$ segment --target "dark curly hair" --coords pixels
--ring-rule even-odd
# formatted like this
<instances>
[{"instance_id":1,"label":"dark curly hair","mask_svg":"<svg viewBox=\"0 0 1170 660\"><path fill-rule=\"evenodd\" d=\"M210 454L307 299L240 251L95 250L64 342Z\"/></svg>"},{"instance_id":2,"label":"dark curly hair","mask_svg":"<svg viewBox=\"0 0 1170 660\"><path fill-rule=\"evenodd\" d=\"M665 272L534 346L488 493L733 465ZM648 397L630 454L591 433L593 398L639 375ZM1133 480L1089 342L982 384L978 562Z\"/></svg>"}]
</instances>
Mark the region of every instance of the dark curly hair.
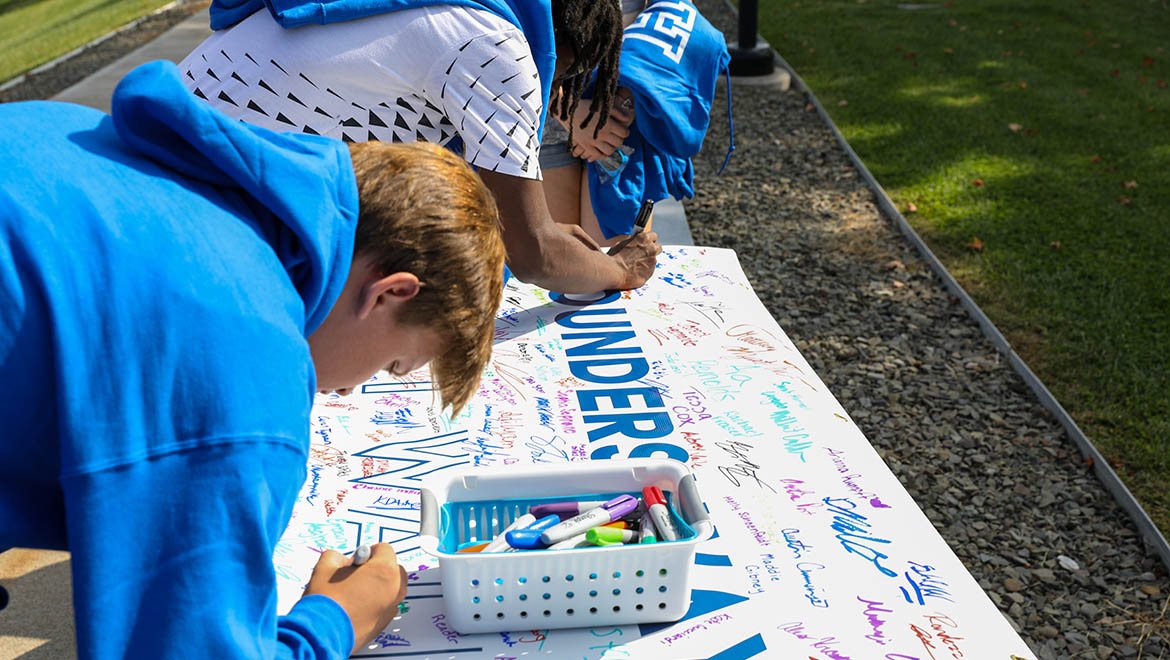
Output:
<instances>
[{"instance_id":1,"label":"dark curly hair","mask_svg":"<svg viewBox=\"0 0 1170 660\"><path fill-rule=\"evenodd\" d=\"M551 5L554 30L558 46L570 46L575 56L574 64L553 82L552 90L560 89L560 97L550 101L550 110L569 125L570 142L574 126L569 121L578 104L591 71L597 70L593 94L594 104L580 127L584 128L596 113L601 115L594 132L594 138L606 122L618 85L618 68L622 38L622 19L619 0L552 0Z\"/></svg>"}]
</instances>

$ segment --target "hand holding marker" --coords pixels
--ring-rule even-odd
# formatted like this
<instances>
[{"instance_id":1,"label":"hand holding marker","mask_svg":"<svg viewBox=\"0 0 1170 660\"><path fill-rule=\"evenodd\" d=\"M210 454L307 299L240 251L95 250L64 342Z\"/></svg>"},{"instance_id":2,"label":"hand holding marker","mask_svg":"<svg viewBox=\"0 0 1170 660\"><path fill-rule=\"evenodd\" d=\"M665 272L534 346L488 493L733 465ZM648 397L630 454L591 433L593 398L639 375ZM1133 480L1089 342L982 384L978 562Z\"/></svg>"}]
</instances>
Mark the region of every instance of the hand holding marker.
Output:
<instances>
[{"instance_id":1,"label":"hand holding marker","mask_svg":"<svg viewBox=\"0 0 1170 660\"><path fill-rule=\"evenodd\" d=\"M648 226L653 214L654 201L647 199L642 204L637 215L631 237L640 233Z\"/></svg>"},{"instance_id":2,"label":"hand holding marker","mask_svg":"<svg viewBox=\"0 0 1170 660\"><path fill-rule=\"evenodd\" d=\"M371 555L371 547L363 544L356 549L353 556L352 566L356 568L366 563L369 559ZM398 602L397 608L400 615L409 611L409 605L404 601Z\"/></svg>"}]
</instances>

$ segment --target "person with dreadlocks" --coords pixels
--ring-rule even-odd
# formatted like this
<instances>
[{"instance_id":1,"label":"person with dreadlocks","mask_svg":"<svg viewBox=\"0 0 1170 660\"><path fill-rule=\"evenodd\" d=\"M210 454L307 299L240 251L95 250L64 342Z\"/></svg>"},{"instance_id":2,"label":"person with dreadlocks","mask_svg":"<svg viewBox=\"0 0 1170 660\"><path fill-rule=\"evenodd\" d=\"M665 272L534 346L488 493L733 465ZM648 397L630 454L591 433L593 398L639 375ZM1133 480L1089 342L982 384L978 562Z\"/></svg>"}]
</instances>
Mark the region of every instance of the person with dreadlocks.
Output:
<instances>
[{"instance_id":1,"label":"person with dreadlocks","mask_svg":"<svg viewBox=\"0 0 1170 660\"><path fill-rule=\"evenodd\" d=\"M593 100L586 115L594 137L602 134L615 93L621 32L619 0L212 0L211 27L217 31L180 63L188 89L230 116L275 130L320 134L348 141L427 141L459 149L497 199L503 223L508 265L519 279L561 292L576 293L640 287L653 273L660 247L653 232L636 235L605 253L576 224L558 224L549 211L541 186L540 147L546 107L565 120L575 112L586 79L596 69Z\"/></svg>"},{"instance_id":2,"label":"person with dreadlocks","mask_svg":"<svg viewBox=\"0 0 1170 660\"><path fill-rule=\"evenodd\" d=\"M635 117L633 97L629 89L619 87L614 95L595 95L579 104L575 102L569 114L550 112L542 138L540 160L543 177L542 184L551 214L561 222L579 225L588 236L601 245L614 245L624 237L606 238L591 206L586 168L589 163L603 162L622 146L629 134L629 127ZM621 18L623 29L632 23L645 6L646 0L620 0ZM626 231L632 226L634 220L630 217ZM573 130L578 125L583 130ZM600 121L604 115L607 121Z\"/></svg>"}]
</instances>

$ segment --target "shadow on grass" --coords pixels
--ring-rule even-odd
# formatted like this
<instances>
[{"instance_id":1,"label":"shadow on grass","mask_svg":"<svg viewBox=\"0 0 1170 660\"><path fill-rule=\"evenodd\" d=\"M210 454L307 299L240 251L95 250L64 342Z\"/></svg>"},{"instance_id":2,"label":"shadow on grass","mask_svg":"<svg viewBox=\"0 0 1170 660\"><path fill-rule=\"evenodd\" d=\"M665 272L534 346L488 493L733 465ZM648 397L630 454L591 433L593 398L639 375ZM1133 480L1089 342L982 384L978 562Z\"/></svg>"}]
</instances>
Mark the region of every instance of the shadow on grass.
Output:
<instances>
[{"instance_id":1,"label":"shadow on grass","mask_svg":"<svg viewBox=\"0 0 1170 660\"><path fill-rule=\"evenodd\" d=\"M1118 469L1164 530L1170 530L1170 313L1170 229L1164 219L1170 203L1170 57L1159 30L1170 14L1132 0L1101 8L1041 1L1025 7L994 1L972 2L953 9L940 4L929 11L898 11L891 0L864 3L838 1L763 7L764 33L814 90L848 140L901 209L914 202L917 214L906 214L952 271L956 271L1006 332L1028 348L1028 361Z\"/></svg>"},{"instance_id":2,"label":"shadow on grass","mask_svg":"<svg viewBox=\"0 0 1170 660\"><path fill-rule=\"evenodd\" d=\"M5 20L5 15L9 14L28 6L44 2L47 0L0 0L0 21Z\"/></svg>"}]
</instances>

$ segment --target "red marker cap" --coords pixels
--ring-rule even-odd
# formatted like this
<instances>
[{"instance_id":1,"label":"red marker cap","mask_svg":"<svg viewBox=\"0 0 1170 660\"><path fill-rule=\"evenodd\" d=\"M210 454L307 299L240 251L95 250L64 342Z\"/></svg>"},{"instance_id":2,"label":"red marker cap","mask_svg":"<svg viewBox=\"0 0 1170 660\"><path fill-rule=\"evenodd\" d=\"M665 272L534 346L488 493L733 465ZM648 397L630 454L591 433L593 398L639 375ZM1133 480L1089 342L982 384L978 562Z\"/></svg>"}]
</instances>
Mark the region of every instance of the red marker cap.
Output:
<instances>
[{"instance_id":1,"label":"red marker cap","mask_svg":"<svg viewBox=\"0 0 1170 660\"><path fill-rule=\"evenodd\" d=\"M659 487L655 486L650 486L642 488L643 498L647 507L648 507L658 504L666 505L666 500L663 493Z\"/></svg>"}]
</instances>

